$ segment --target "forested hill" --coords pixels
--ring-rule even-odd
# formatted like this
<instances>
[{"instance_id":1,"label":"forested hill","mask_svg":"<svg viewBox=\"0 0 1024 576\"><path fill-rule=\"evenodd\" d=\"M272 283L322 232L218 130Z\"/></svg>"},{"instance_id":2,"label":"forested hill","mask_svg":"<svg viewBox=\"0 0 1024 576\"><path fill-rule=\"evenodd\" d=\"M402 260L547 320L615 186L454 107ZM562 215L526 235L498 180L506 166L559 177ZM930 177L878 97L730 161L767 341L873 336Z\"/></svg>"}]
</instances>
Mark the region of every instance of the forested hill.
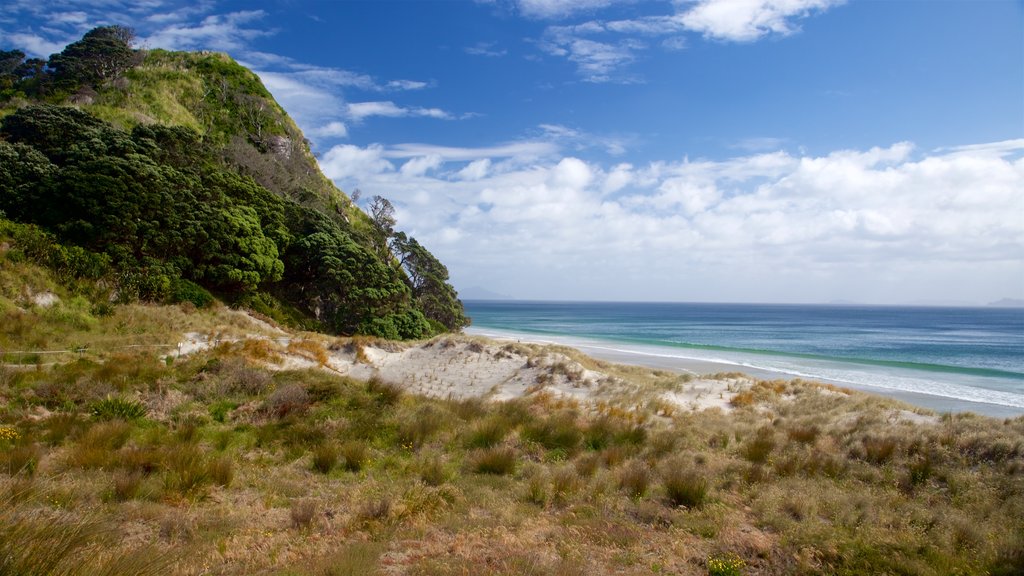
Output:
<instances>
[{"instance_id":1,"label":"forested hill","mask_svg":"<svg viewBox=\"0 0 1024 576\"><path fill-rule=\"evenodd\" d=\"M300 326L345 334L359 333L394 338L420 338L469 324L444 266L417 241L396 230L391 203L374 197L368 216L321 173L304 136L255 75L224 54L132 50L132 31L115 26L94 29L47 60L27 59L19 49L0 50L0 215L17 238L43 238L56 249L60 266L109 290L109 297L122 300L189 301L202 307L216 297Z\"/></svg>"}]
</instances>

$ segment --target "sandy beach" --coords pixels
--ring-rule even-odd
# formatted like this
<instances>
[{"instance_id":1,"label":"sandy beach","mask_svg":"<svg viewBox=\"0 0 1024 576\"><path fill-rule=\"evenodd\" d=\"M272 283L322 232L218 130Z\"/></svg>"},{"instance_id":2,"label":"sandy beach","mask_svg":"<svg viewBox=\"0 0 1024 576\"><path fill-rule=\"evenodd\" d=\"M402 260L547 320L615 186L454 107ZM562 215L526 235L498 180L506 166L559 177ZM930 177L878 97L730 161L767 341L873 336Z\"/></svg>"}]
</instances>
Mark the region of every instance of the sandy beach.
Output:
<instances>
[{"instance_id":1,"label":"sandy beach","mask_svg":"<svg viewBox=\"0 0 1024 576\"><path fill-rule=\"evenodd\" d=\"M738 371L752 378L768 380L791 380L800 376L789 373L744 366L726 362L717 362L631 349L616 347L614 343L582 338L517 333L487 328L469 327L465 333L506 341L510 340L540 344L551 344L572 347L594 358L614 363L639 366L699 376ZM942 413L955 413L970 412L998 418L1012 418L1024 414L1024 408L945 397L938 395L917 393L869 385L855 382L830 380L826 378L814 378L815 381L896 399L912 405Z\"/></svg>"}]
</instances>

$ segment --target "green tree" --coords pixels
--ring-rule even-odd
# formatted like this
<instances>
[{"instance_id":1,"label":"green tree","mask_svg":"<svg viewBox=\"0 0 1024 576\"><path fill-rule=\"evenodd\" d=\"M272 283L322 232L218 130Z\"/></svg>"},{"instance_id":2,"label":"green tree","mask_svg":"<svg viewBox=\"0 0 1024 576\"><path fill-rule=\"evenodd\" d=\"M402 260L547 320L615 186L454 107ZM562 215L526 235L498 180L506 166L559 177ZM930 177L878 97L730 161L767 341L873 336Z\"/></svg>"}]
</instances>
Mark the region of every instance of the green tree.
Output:
<instances>
[{"instance_id":1,"label":"green tree","mask_svg":"<svg viewBox=\"0 0 1024 576\"><path fill-rule=\"evenodd\" d=\"M131 29L120 26L106 26L95 28L86 33L81 40L68 45L63 51L50 57L49 67L53 69L58 84L69 87L83 84L97 86L120 75L132 65L133 51L130 45L135 33Z\"/></svg>"},{"instance_id":2,"label":"green tree","mask_svg":"<svg viewBox=\"0 0 1024 576\"><path fill-rule=\"evenodd\" d=\"M448 330L458 330L469 325L470 321L465 315L464 308L455 290L449 283L449 273L446 267L414 238L408 236L403 232L398 232L393 237L391 244L393 252L407 274L414 298L427 319L438 322Z\"/></svg>"}]
</instances>

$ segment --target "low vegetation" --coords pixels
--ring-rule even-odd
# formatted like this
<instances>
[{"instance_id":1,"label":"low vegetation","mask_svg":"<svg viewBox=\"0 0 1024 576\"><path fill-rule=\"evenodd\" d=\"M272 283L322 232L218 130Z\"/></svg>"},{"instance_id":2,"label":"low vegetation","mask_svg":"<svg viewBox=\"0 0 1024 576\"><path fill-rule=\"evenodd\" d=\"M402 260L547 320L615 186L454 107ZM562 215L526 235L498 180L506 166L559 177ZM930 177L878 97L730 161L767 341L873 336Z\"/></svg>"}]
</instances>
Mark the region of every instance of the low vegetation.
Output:
<instances>
[{"instance_id":1,"label":"low vegetation","mask_svg":"<svg viewBox=\"0 0 1024 576\"><path fill-rule=\"evenodd\" d=\"M1024 567L1024 518L1024 418L1001 421L970 415L947 416L932 424L893 419L890 405L797 383L759 391L758 400L729 414L716 410L659 416L652 412L577 404L542 392L504 403L419 398L377 381L358 382L317 369L269 371L241 345L228 345L170 362L147 351L43 367L0 366L0 473L2 573L74 573L84 565L97 574L554 574L1018 574Z\"/></svg>"}]
</instances>

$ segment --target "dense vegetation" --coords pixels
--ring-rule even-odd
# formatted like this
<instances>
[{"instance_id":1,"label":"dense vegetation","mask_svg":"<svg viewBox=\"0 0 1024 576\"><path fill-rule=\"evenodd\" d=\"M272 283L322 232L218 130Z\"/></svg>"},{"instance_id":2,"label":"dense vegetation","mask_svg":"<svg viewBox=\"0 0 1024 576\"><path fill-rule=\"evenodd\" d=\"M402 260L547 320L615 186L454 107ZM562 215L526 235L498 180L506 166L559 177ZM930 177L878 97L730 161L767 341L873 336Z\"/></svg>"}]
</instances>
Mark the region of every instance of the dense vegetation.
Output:
<instances>
[{"instance_id":1,"label":"dense vegetation","mask_svg":"<svg viewBox=\"0 0 1024 576\"><path fill-rule=\"evenodd\" d=\"M468 322L443 265L413 239L395 230L393 219L369 218L321 175L298 129L276 104L254 74L221 55L131 51L131 32L120 27L103 27L90 32L42 65L18 51L0 52L0 96L7 104L0 128L0 209L9 220L40 226L62 244L83 249L91 264L87 274L105 278L119 300L189 301L202 306L215 295L292 324L346 334L360 333L393 338L419 338L464 327Z\"/></svg>"}]
</instances>

